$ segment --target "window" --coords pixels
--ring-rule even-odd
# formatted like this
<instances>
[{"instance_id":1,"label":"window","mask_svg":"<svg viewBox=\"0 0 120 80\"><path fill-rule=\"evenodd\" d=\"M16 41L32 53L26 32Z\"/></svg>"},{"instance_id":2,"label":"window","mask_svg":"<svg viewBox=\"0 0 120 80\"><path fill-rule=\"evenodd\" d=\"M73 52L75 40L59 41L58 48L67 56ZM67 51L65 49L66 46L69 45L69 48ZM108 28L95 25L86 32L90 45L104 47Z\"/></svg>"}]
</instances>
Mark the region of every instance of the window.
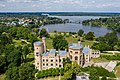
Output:
<instances>
[{"instance_id":1,"label":"window","mask_svg":"<svg viewBox=\"0 0 120 80\"><path fill-rule=\"evenodd\" d=\"M36 52L36 56L37 55L40 53Z\"/></svg>"},{"instance_id":2,"label":"window","mask_svg":"<svg viewBox=\"0 0 120 80\"><path fill-rule=\"evenodd\" d=\"M61 65L58 66L61 67Z\"/></svg>"},{"instance_id":3,"label":"window","mask_svg":"<svg viewBox=\"0 0 120 80\"><path fill-rule=\"evenodd\" d=\"M75 54L78 54L78 52L75 52Z\"/></svg>"},{"instance_id":4,"label":"window","mask_svg":"<svg viewBox=\"0 0 120 80\"><path fill-rule=\"evenodd\" d=\"M48 63L45 65L48 66Z\"/></svg>"},{"instance_id":5,"label":"window","mask_svg":"<svg viewBox=\"0 0 120 80\"><path fill-rule=\"evenodd\" d=\"M53 66L53 64L50 65Z\"/></svg>"},{"instance_id":6,"label":"window","mask_svg":"<svg viewBox=\"0 0 120 80\"><path fill-rule=\"evenodd\" d=\"M72 53L72 51L69 52Z\"/></svg>"},{"instance_id":7,"label":"window","mask_svg":"<svg viewBox=\"0 0 120 80\"><path fill-rule=\"evenodd\" d=\"M45 64L42 65L45 66Z\"/></svg>"},{"instance_id":8,"label":"window","mask_svg":"<svg viewBox=\"0 0 120 80\"><path fill-rule=\"evenodd\" d=\"M39 55L39 53L37 51L36 54L37 58Z\"/></svg>"},{"instance_id":9,"label":"window","mask_svg":"<svg viewBox=\"0 0 120 80\"><path fill-rule=\"evenodd\" d=\"M57 60L56 61L57 63Z\"/></svg>"},{"instance_id":10,"label":"window","mask_svg":"<svg viewBox=\"0 0 120 80\"><path fill-rule=\"evenodd\" d=\"M48 59L46 59L46 62L48 62Z\"/></svg>"},{"instance_id":11,"label":"window","mask_svg":"<svg viewBox=\"0 0 120 80\"><path fill-rule=\"evenodd\" d=\"M43 63L45 61L43 58Z\"/></svg>"},{"instance_id":12,"label":"window","mask_svg":"<svg viewBox=\"0 0 120 80\"><path fill-rule=\"evenodd\" d=\"M78 60L78 58L79 57L75 56L75 60Z\"/></svg>"},{"instance_id":13,"label":"window","mask_svg":"<svg viewBox=\"0 0 120 80\"><path fill-rule=\"evenodd\" d=\"M56 65L57 67L57 64Z\"/></svg>"},{"instance_id":14,"label":"window","mask_svg":"<svg viewBox=\"0 0 120 80\"><path fill-rule=\"evenodd\" d=\"M39 65L39 63L36 64Z\"/></svg>"},{"instance_id":15,"label":"window","mask_svg":"<svg viewBox=\"0 0 120 80\"><path fill-rule=\"evenodd\" d=\"M61 62L61 59L59 59L59 62Z\"/></svg>"},{"instance_id":16,"label":"window","mask_svg":"<svg viewBox=\"0 0 120 80\"><path fill-rule=\"evenodd\" d=\"M53 60L50 61L53 62Z\"/></svg>"}]
</instances>

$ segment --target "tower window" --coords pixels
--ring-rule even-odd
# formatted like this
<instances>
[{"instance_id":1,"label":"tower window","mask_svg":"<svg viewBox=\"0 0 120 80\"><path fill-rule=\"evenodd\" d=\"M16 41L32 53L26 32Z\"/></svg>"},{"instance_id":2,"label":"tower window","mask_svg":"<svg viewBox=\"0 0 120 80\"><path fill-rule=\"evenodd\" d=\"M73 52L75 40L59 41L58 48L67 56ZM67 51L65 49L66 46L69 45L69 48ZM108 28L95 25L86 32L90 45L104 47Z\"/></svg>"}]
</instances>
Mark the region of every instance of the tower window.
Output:
<instances>
[{"instance_id":1,"label":"tower window","mask_svg":"<svg viewBox=\"0 0 120 80\"><path fill-rule=\"evenodd\" d=\"M48 63L45 65L48 66Z\"/></svg>"},{"instance_id":2,"label":"tower window","mask_svg":"<svg viewBox=\"0 0 120 80\"><path fill-rule=\"evenodd\" d=\"M53 66L53 64L50 65Z\"/></svg>"},{"instance_id":3,"label":"tower window","mask_svg":"<svg viewBox=\"0 0 120 80\"><path fill-rule=\"evenodd\" d=\"M61 62L61 59L59 59L59 62Z\"/></svg>"},{"instance_id":4,"label":"tower window","mask_svg":"<svg viewBox=\"0 0 120 80\"><path fill-rule=\"evenodd\" d=\"M78 60L78 58L79 57L75 56L75 60Z\"/></svg>"},{"instance_id":5,"label":"tower window","mask_svg":"<svg viewBox=\"0 0 120 80\"><path fill-rule=\"evenodd\" d=\"M53 60L50 61L53 62Z\"/></svg>"},{"instance_id":6,"label":"tower window","mask_svg":"<svg viewBox=\"0 0 120 80\"><path fill-rule=\"evenodd\" d=\"M39 63L36 64L39 65Z\"/></svg>"},{"instance_id":7,"label":"tower window","mask_svg":"<svg viewBox=\"0 0 120 80\"><path fill-rule=\"evenodd\" d=\"M45 64L42 65L45 66Z\"/></svg>"},{"instance_id":8,"label":"tower window","mask_svg":"<svg viewBox=\"0 0 120 80\"><path fill-rule=\"evenodd\" d=\"M45 61L43 58L43 63Z\"/></svg>"},{"instance_id":9,"label":"tower window","mask_svg":"<svg viewBox=\"0 0 120 80\"><path fill-rule=\"evenodd\" d=\"M46 59L46 62L48 62L48 59Z\"/></svg>"},{"instance_id":10,"label":"tower window","mask_svg":"<svg viewBox=\"0 0 120 80\"><path fill-rule=\"evenodd\" d=\"M57 64L56 65L57 67Z\"/></svg>"},{"instance_id":11,"label":"tower window","mask_svg":"<svg viewBox=\"0 0 120 80\"><path fill-rule=\"evenodd\" d=\"M56 61L57 63L57 60Z\"/></svg>"},{"instance_id":12,"label":"tower window","mask_svg":"<svg viewBox=\"0 0 120 80\"><path fill-rule=\"evenodd\" d=\"M75 52L75 54L78 54L78 52Z\"/></svg>"},{"instance_id":13,"label":"tower window","mask_svg":"<svg viewBox=\"0 0 120 80\"><path fill-rule=\"evenodd\" d=\"M61 65L58 66L61 67Z\"/></svg>"},{"instance_id":14,"label":"tower window","mask_svg":"<svg viewBox=\"0 0 120 80\"><path fill-rule=\"evenodd\" d=\"M39 53L37 51L36 54L37 58L39 55Z\"/></svg>"}]
</instances>

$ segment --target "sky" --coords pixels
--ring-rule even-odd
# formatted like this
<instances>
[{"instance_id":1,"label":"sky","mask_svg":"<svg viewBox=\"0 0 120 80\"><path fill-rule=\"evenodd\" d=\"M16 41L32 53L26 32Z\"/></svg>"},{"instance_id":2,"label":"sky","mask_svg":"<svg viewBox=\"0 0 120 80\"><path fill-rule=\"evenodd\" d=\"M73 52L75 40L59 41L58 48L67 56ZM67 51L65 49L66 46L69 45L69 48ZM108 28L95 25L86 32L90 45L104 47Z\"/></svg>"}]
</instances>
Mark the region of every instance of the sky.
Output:
<instances>
[{"instance_id":1,"label":"sky","mask_svg":"<svg viewBox=\"0 0 120 80\"><path fill-rule=\"evenodd\" d=\"M0 0L0 12L120 12L120 0Z\"/></svg>"}]
</instances>

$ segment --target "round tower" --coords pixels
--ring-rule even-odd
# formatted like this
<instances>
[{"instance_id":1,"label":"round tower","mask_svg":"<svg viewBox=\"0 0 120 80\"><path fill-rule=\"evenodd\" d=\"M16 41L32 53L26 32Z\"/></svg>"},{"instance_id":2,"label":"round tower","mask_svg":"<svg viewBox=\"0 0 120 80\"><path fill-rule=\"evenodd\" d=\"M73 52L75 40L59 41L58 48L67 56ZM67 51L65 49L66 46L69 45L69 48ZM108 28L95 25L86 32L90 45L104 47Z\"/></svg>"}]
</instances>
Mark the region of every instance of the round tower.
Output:
<instances>
[{"instance_id":1,"label":"round tower","mask_svg":"<svg viewBox=\"0 0 120 80\"><path fill-rule=\"evenodd\" d=\"M44 47L42 42L35 42L34 45L34 49L35 61L35 68L39 70L42 70L42 55L40 55L44 53Z\"/></svg>"},{"instance_id":2,"label":"round tower","mask_svg":"<svg viewBox=\"0 0 120 80\"><path fill-rule=\"evenodd\" d=\"M42 37L42 41L44 46L44 52L46 52L46 37Z\"/></svg>"}]
</instances>

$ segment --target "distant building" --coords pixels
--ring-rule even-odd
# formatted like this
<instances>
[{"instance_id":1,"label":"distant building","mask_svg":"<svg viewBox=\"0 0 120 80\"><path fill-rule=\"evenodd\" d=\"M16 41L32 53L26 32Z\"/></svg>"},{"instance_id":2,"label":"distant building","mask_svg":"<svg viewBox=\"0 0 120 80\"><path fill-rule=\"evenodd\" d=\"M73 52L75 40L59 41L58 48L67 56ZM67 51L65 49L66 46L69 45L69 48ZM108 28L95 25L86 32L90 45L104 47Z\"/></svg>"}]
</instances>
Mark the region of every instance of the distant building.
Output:
<instances>
[{"instance_id":1,"label":"distant building","mask_svg":"<svg viewBox=\"0 0 120 80\"><path fill-rule=\"evenodd\" d=\"M77 65L83 66L85 64L90 62L92 58L96 58L100 56L100 51L96 51L89 48L89 46L85 46L85 48L82 44L81 46L81 42L78 42L78 44L69 44L68 52L65 50L59 50L57 53L56 49L50 49L47 53L46 50L46 39L44 36L42 39L42 42L39 41L34 43L34 49L35 61L35 65L36 69L41 70L43 70L51 68L62 68L63 66L63 58L67 58L68 57L71 61L75 61L79 64Z\"/></svg>"},{"instance_id":2,"label":"distant building","mask_svg":"<svg viewBox=\"0 0 120 80\"><path fill-rule=\"evenodd\" d=\"M48 14L41 14L42 17L48 17L50 15Z\"/></svg>"}]
</instances>

